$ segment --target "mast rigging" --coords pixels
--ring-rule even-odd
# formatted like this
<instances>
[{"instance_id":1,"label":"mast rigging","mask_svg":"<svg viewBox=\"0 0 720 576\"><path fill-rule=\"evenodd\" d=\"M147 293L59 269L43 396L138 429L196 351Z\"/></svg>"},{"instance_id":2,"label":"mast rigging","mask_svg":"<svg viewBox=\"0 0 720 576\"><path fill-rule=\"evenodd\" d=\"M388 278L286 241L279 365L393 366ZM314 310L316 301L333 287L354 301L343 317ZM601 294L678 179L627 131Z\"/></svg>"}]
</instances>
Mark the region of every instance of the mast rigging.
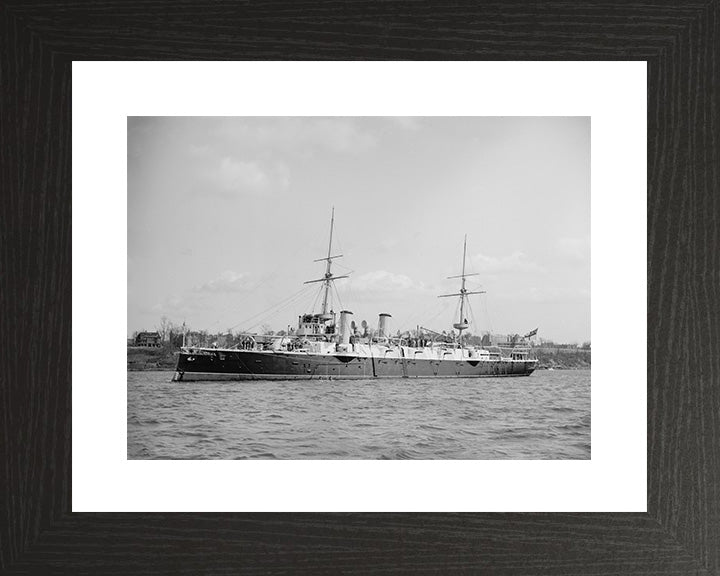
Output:
<instances>
[{"instance_id":1,"label":"mast rigging","mask_svg":"<svg viewBox=\"0 0 720 576\"><path fill-rule=\"evenodd\" d=\"M462 274L448 277L450 279L461 278L461 288L458 293L441 295L438 298L449 297L460 297L460 303L459 318L458 322L453 324L453 328L457 329L459 333L459 340L462 340L462 332L467 329L469 325L464 317L465 300L468 295L485 293L485 291L468 291L465 286L467 277L479 275L477 273L465 274L466 264L466 254L467 236L466 234L464 240L463 257Z\"/></svg>"},{"instance_id":2,"label":"mast rigging","mask_svg":"<svg viewBox=\"0 0 720 576\"><path fill-rule=\"evenodd\" d=\"M328 252L327 257L314 260L316 262L327 261L326 270L323 278L303 282L306 284L324 282L323 291L322 310L321 314L325 317L328 313L328 301L330 293L330 288L331 284L334 280L348 277L347 275L339 276L334 276L331 271L331 264L334 259L342 257L342 254L336 255L331 255L332 249L332 243L334 224L334 208L333 206L332 211L329 242L328 247Z\"/></svg>"}]
</instances>

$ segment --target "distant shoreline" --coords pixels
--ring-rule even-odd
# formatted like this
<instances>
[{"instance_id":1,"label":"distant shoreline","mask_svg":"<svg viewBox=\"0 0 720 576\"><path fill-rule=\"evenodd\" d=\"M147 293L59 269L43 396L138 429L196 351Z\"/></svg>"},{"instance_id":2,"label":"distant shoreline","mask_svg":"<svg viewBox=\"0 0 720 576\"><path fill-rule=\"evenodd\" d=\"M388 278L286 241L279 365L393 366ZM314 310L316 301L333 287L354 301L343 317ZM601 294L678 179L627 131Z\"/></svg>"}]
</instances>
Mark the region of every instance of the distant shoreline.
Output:
<instances>
[{"instance_id":1,"label":"distant shoreline","mask_svg":"<svg viewBox=\"0 0 720 576\"><path fill-rule=\"evenodd\" d=\"M127 347L127 371L174 371L177 362L176 355L179 350L168 347L154 348L144 347Z\"/></svg>"},{"instance_id":2,"label":"distant shoreline","mask_svg":"<svg viewBox=\"0 0 720 576\"><path fill-rule=\"evenodd\" d=\"M552 368L556 370L591 369L591 351L582 349L560 348L551 349L547 348L536 348L532 350L539 360L538 369L547 369Z\"/></svg>"}]
</instances>

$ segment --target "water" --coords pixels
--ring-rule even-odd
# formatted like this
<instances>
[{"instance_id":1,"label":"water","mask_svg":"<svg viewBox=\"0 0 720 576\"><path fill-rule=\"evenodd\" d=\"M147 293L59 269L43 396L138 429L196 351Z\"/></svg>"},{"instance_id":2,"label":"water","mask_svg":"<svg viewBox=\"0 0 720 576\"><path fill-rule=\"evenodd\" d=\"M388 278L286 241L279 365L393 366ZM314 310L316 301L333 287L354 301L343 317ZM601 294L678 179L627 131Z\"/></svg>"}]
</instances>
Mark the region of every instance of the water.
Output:
<instances>
[{"instance_id":1,"label":"water","mask_svg":"<svg viewBox=\"0 0 720 576\"><path fill-rule=\"evenodd\" d=\"M541 371L528 377L514 378L329 381L170 382L172 372L128 372L128 459L557 459L590 459L590 371Z\"/></svg>"}]
</instances>

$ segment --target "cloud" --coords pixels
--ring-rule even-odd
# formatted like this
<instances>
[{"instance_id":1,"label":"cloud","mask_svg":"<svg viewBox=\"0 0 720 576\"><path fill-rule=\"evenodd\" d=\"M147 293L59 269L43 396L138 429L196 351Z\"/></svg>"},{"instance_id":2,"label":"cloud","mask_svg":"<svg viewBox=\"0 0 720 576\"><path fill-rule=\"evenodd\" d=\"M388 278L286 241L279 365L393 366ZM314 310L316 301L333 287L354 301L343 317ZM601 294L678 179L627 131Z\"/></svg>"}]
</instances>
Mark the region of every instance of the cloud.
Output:
<instances>
[{"instance_id":1,"label":"cloud","mask_svg":"<svg viewBox=\"0 0 720 576\"><path fill-rule=\"evenodd\" d=\"M506 273L529 272L543 272L542 267L528 258L526 254L520 251L516 251L508 255L499 257L490 256L479 253L470 257L471 264L474 270L480 273Z\"/></svg>"},{"instance_id":2,"label":"cloud","mask_svg":"<svg viewBox=\"0 0 720 576\"><path fill-rule=\"evenodd\" d=\"M353 279L352 287L354 291L363 292L380 292L384 293L395 292L401 292L406 293L409 291L417 292L426 290L425 286L420 282L416 282L406 275L389 272L382 270L378 270L363 274Z\"/></svg>"},{"instance_id":3,"label":"cloud","mask_svg":"<svg viewBox=\"0 0 720 576\"><path fill-rule=\"evenodd\" d=\"M249 279L245 275L228 270L224 272L218 277L194 288L194 292L199 293L220 293L243 292L249 288Z\"/></svg>"},{"instance_id":4,"label":"cloud","mask_svg":"<svg viewBox=\"0 0 720 576\"><path fill-rule=\"evenodd\" d=\"M556 245L557 254L568 261L576 263L583 262L589 262L590 256L590 237L562 237L557 240Z\"/></svg>"},{"instance_id":5,"label":"cloud","mask_svg":"<svg viewBox=\"0 0 720 576\"><path fill-rule=\"evenodd\" d=\"M533 285L515 284L493 295L493 300L500 300L512 302L530 302L534 303L541 302L565 302L590 301L590 290L586 288L579 288L575 286L565 285Z\"/></svg>"},{"instance_id":6,"label":"cloud","mask_svg":"<svg viewBox=\"0 0 720 576\"><path fill-rule=\"evenodd\" d=\"M415 131L420 130L422 126L420 121L418 117L404 116L398 116L394 117L389 117L389 120L396 125L405 130L411 131Z\"/></svg>"},{"instance_id":7,"label":"cloud","mask_svg":"<svg viewBox=\"0 0 720 576\"><path fill-rule=\"evenodd\" d=\"M165 315L171 318L183 317L192 312L199 309L199 305L194 299L175 294L165 297L151 308L152 313L160 315Z\"/></svg>"},{"instance_id":8,"label":"cloud","mask_svg":"<svg viewBox=\"0 0 720 576\"><path fill-rule=\"evenodd\" d=\"M194 189L227 197L240 196L268 197L289 189L291 180L289 166L300 157L303 161L326 154L353 155L373 147L378 143L378 136L353 118L299 118L238 118L222 119L209 134L199 134L194 141L185 145L184 156L191 167L191 178L195 184Z\"/></svg>"},{"instance_id":9,"label":"cloud","mask_svg":"<svg viewBox=\"0 0 720 576\"><path fill-rule=\"evenodd\" d=\"M288 189L290 185L289 173L286 165L281 162L263 163L252 159L227 156L213 158L212 152L203 152L196 156L197 166L193 168L194 190L198 193L206 194L211 193L223 197L239 197L243 196L268 197Z\"/></svg>"},{"instance_id":10,"label":"cloud","mask_svg":"<svg viewBox=\"0 0 720 576\"><path fill-rule=\"evenodd\" d=\"M198 145L193 144L189 144L187 152L190 157L196 158L200 158L205 157L211 154L211 150L210 146L206 144Z\"/></svg>"},{"instance_id":11,"label":"cloud","mask_svg":"<svg viewBox=\"0 0 720 576\"><path fill-rule=\"evenodd\" d=\"M342 153L355 153L372 147L378 142L375 134L360 127L353 118L284 118L280 121L264 119L261 123L256 120L239 119L233 122L225 122L220 128L220 133L232 142L234 146L242 146L251 149L272 152L282 151L292 153L311 154L320 150Z\"/></svg>"},{"instance_id":12,"label":"cloud","mask_svg":"<svg viewBox=\"0 0 720 576\"><path fill-rule=\"evenodd\" d=\"M218 277L196 286L191 290L181 295L175 294L164 297L161 301L154 305L150 310L153 314L163 314L172 318L181 317L195 311L207 309L209 295L244 292L250 288L250 279L245 275L229 270L224 272Z\"/></svg>"},{"instance_id":13,"label":"cloud","mask_svg":"<svg viewBox=\"0 0 720 576\"><path fill-rule=\"evenodd\" d=\"M221 158L219 168L215 177L217 183L221 189L227 192L237 192L264 193L268 191L271 185L271 180L264 170L256 162L239 160L228 157Z\"/></svg>"},{"instance_id":14,"label":"cloud","mask_svg":"<svg viewBox=\"0 0 720 576\"><path fill-rule=\"evenodd\" d=\"M307 126L307 132L301 139L307 144L312 144L338 152L353 152L370 148L376 144L376 139L374 135L361 129L350 119L319 119Z\"/></svg>"}]
</instances>

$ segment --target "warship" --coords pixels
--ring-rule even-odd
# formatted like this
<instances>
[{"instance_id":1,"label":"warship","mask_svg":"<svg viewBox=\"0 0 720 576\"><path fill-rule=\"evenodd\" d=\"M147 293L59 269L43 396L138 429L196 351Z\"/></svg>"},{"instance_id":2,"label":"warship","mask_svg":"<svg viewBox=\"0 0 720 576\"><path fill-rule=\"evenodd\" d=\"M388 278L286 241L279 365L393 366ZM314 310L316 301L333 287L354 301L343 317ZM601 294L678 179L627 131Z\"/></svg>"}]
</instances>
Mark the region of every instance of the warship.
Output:
<instances>
[{"instance_id":1,"label":"warship","mask_svg":"<svg viewBox=\"0 0 720 576\"><path fill-rule=\"evenodd\" d=\"M447 279L460 279L460 289L457 293L439 295L440 298L459 297L459 316L450 336L419 327L415 334L391 335L389 325L391 317L390 313L379 313L377 330L369 330L366 322L362 321L362 330L357 327L349 310L333 311L330 306L330 296L334 281L347 277L332 274L332 262L343 255L332 255L334 212L333 208L327 256L315 261L325 263L325 275L304 284L320 283L322 302L319 312L300 314L297 328L282 336L244 334L239 344L229 348L184 346L180 350L173 381L238 380L284 380L406 378L463 378L529 376L536 368L537 362L523 339L506 347L469 344L463 334L470 326L466 316L469 296L484 293L466 289L466 278L478 275L466 273L467 235L464 240L462 273ZM536 329L525 336L535 335Z\"/></svg>"}]
</instances>

